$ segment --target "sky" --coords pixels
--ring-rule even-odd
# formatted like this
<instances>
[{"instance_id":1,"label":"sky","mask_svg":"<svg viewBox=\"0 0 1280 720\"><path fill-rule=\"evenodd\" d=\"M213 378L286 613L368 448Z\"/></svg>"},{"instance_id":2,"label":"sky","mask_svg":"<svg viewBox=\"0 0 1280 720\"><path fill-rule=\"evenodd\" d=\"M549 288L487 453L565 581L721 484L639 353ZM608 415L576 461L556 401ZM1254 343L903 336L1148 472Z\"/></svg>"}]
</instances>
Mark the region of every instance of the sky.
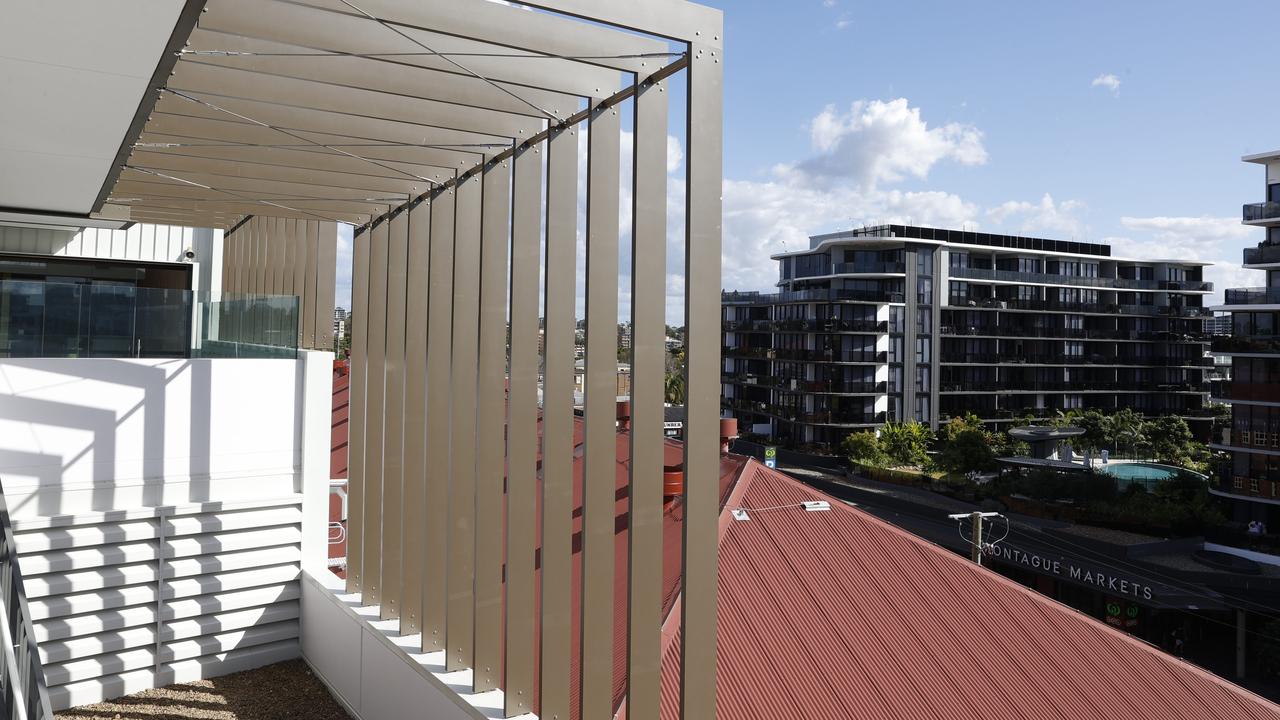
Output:
<instances>
[{"instance_id":1,"label":"sky","mask_svg":"<svg viewBox=\"0 0 1280 720\"><path fill-rule=\"evenodd\" d=\"M769 254L806 247L808 235L864 225L893 222L1108 243L1119 257L1174 257L1215 262L1205 273L1217 289L1262 284L1261 272L1240 269L1241 250L1260 241L1263 231L1240 225L1241 204L1264 200L1263 168L1239 161L1244 154L1280 149L1280 97L1275 92L1267 41L1248 30L1280 25L1280 3L1246 0L1218 3L1184 1L1047 3L1006 0L964 3L867 0L708 0L725 12L725 73L723 289L765 290L777 281L777 266ZM672 235L668 255L677 255L683 180L681 115L674 111L668 158ZM682 268L672 259L667 320L679 325ZM349 239L340 260L339 304L349 300Z\"/></svg>"}]
</instances>

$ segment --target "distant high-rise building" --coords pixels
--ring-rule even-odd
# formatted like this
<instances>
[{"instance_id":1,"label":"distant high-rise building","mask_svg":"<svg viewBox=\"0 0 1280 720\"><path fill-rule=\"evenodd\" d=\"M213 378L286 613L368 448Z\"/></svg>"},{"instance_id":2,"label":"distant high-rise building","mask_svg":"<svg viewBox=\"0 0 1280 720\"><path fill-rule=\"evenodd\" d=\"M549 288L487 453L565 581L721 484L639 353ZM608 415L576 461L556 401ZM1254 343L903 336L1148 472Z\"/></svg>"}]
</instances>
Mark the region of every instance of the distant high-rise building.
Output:
<instances>
[{"instance_id":1,"label":"distant high-rise building","mask_svg":"<svg viewBox=\"0 0 1280 720\"><path fill-rule=\"evenodd\" d=\"M812 237L810 249L776 255L780 270L779 291L772 294L730 292L723 295L723 398L744 427L795 443L836 444L851 432L891 421L917 420L935 427L950 417L973 413L992 423L1026 417L1047 418L1071 409L1134 409L1148 415L1197 413L1208 395L1203 376L1209 365L1202 302L1213 286L1203 280L1203 263L1169 259L1115 258L1107 245L896 225L887 225Z\"/></svg>"},{"instance_id":2,"label":"distant high-rise building","mask_svg":"<svg viewBox=\"0 0 1280 720\"><path fill-rule=\"evenodd\" d=\"M337 307L334 311L333 326L334 334L335 348L341 347L342 341L345 334L349 313L341 307Z\"/></svg>"},{"instance_id":3,"label":"distant high-rise building","mask_svg":"<svg viewBox=\"0 0 1280 720\"><path fill-rule=\"evenodd\" d=\"M1232 331L1232 320L1230 314L1219 314L1214 316L1205 318L1204 323L1204 333L1210 336L1223 336L1230 335Z\"/></svg>"},{"instance_id":4,"label":"distant high-rise building","mask_svg":"<svg viewBox=\"0 0 1280 720\"><path fill-rule=\"evenodd\" d=\"M1263 241L1243 252L1243 267L1265 271L1265 286L1225 290L1225 305L1214 309L1231 313L1231 336L1215 338L1212 348L1216 355L1231 359L1231 381L1222 385L1219 393L1233 406L1231 428L1222 430L1211 448L1230 452L1230 460L1220 468L1215 493L1231 499L1234 520L1244 523L1260 521L1269 525L1272 532L1280 528L1280 328L1276 327L1280 319L1280 151L1245 156L1242 160L1265 166L1265 201L1243 205L1243 224L1261 229L1265 234Z\"/></svg>"}]
</instances>

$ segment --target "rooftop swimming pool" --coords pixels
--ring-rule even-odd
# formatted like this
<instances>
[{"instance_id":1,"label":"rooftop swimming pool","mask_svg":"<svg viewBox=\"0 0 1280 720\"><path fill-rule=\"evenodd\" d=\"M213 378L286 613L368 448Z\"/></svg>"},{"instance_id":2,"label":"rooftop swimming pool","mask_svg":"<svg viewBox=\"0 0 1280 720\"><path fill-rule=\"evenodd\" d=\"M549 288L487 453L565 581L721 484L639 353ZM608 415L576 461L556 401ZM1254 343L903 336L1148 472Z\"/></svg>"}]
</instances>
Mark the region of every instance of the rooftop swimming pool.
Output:
<instances>
[{"instance_id":1,"label":"rooftop swimming pool","mask_svg":"<svg viewBox=\"0 0 1280 720\"><path fill-rule=\"evenodd\" d=\"M1190 478L1207 479L1204 475L1184 468L1153 463L1131 462L1121 462L1097 466L1097 471L1110 475L1118 480L1118 484L1122 488L1135 483L1140 483L1149 487L1159 482L1176 478L1181 476Z\"/></svg>"}]
</instances>

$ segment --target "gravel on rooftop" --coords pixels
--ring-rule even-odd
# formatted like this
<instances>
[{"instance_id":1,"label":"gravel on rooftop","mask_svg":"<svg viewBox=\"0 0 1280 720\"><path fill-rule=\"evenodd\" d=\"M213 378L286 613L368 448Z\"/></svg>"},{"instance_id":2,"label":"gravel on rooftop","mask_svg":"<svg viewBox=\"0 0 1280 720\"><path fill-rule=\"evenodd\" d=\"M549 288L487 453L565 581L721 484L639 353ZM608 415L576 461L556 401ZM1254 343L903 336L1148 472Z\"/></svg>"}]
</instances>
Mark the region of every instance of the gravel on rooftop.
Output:
<instances>
[{"instance_id":1,"label":"gravel on rooftop","mask_svg":"<svg viewBox=\"0 0 1280 720\"><path fill-rule=\"evenodd\" d=\"M56 720L352 720L302 660L292 660L251 670L209 679L171 685L100 703L73 708L55 715Z\"/></svg>"}]
</instances>

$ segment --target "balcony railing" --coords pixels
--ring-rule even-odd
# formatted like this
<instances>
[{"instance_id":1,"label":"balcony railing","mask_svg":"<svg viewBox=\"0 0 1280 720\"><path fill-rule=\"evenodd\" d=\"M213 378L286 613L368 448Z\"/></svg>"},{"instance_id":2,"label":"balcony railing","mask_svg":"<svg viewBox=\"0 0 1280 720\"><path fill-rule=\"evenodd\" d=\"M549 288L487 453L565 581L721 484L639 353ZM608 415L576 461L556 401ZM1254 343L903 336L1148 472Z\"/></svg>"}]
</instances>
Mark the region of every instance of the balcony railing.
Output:
<instances>
[{"instance_id":1,"label":"balcony railing","mask_svg":"<svg viewBox=\"0 0 1280 720\"><path fill-rule=\"evenodd\" d=\"M887 363L887 351L874 352L836 351L821 350L789 349L780 348L773 350L773 358L779 360L805 361L812 362L857 363Z\"/></svg>"},{"instance_id":2,"label":"balcony railing","mask_svg":"<svg viewBox=\"0 0 1280 720\"><path fill-rule=\"evenodd\" d=\"M797 378L778 377L748 373L722 375L722 381L751 386L765 387L782 391L804 394L823 394L840 395L879 394L887 392L887 382L840 382L805 380Z\"/></svg>"},{"instance_id":3,"label":"balcony railing","mask_svg":"<svg viewBox=\"0 0 1280 720\"><path fill-rule=\"evenodd\" d=\"M1226 305L1275 304L1280 304L1280 287L1253 287L1249 288L1243 288L1227 289L1224 294Z\"/></svg>"},{"instance_id":4,"label":"balcony railing","mask_svg":"<svg viewBox=\"0 0 1280 720\"><path fill-rule=\"evenodd\" d=\"M0 487L0 616L0 683L0 708L6 711L3 717L15 720L53 720L53 715L22 579L14 537L2 489Z\"/></svg>"},{"instance_id":5,"label":"balcony railing","mask_svg":"<svg viewBox=\"0 0 1280 720\"><path fill-rule=\"evenodd\" d=\"M1136 289L1190 291L1211 291L1213 287L1212 283L1199 281L1166 281L1100 277L1089 277L966 267L950 269L951 277L967 279L1087 287L1107 289Z\"/></svg>"},{"instance_id":6,"label":"balcony railing","mask_svg":"<svg viewBox=\"0 0 1280 720\"><path fill-rule=\"evenodd\" d=\"M1213 383L1212 394L1216 397L1229 400L1252 400L1268 402L1280 402L1280 385L1268 383L1248 383L1236 381L1219 381Z\"/></svg>"},{"instance_id":7,"label":"balcony railing","mask_svg":"<svg viewBox=\"0 0 1280 720\"><path fill-rule=\"evenodd\" d=\"M1280 202L1264 202L1258 203L1244 204L1242 213L1244 222L1254 222L1272 220L1280 220Z\"/></svg>"},{"instance_id":8,"label":"balcony railing","mask_svg":"<svg viewBox=\"0 0 1280 720\"><path fill-rule=\"evenodd\" d=\"M65 358L188 358L199 357L296 358L298 343L298 299L293 296L225 296L216 302L182 289L140 288L135 286L17 280L0 280L0 357Z\"/></svg>"},{"instance_id":9,"label":"balcony railing","mask_svg":"<svg viewBox=\"0 0 1280 720\"><path fill-rule=\"evenodd\" d=\"M1249 265L1254 265L1280 263L1280 245L1272 245L1264 244L1253 248L1246 248L1244 251L1244 264Z\"/></svg>"},{"instance_id":10,"label":"balcony railing","mask_svg":"<svg viewBox=\"0 0 1280 720\"><path fill-rule=\"evenodd\" d=\"M879 303L904 303L903 293L894 292L882 292L835 289L813 289L770 293L746 292L722 292L722 304L769 305L794 302L853 301Z\"/></svg>"},{"instance_id":11,"label":"balcony railing","mask_svg":"<svg viewBox=\"0 0 1280 720\"><path fill-rule=\"evenodd\" d=\"M1210 345L1211 351L1217 353L1245 353L1280 354L1280 337L1256 336L1233 336L1215 338Z\"/></svg>"},{"instance_id":12,"label":"balcony railing","mask_svg":"<svg viewBox=\"0 0 1280 720\"><path fill-rule=\"evenodd\" d=\"M945 336L981 336L1035 339L1129 340L1136 340L1204 344L1209 338L1201 333L1177 333L1164 331L1154 332L1136 332L1125 330L1081 329L1003 326L958 327L943 325L940 333Z\"/></svg>"},{"instance_id":13,"label":"balcony railing","mask_svg":"<svg viewBox=\"0 0 1280 720\"><path fill-rule=\"evenodd\" d=\"M1085 380L1080 382L1022 382L1014 381L992 382L944 382L939 385L940 393L990 392L1057 392L1074 393L1092 391L1134 392L1209 392L1208 383L1175 383L1171 384L1092 382Z\"/></svg>"},{"instance_id":14,"label":"balcony railing","mask_svg":"<svg viewBox=\"0 0 1280 720\"><path fill-rule=\"evenodd\" d=\"M838 263L834 265L834 274L901 274L905 272L905 263L901 262L886 261L875 263Z\"/></svg>"},{"instance_id":15,"label":"balcony railing","mask_svg":"<svg viewBox=\"0 0 1280 720\"><path fill-rule=\"evenodd\" d=\"M941 364L993 364L1090 365L1109 365L1163 367L1208 367L1213 365L1213 358L1156 356L1148 357L1116 357L1097 354L1087 355L1048 354L976 353L944 353L941 357Z\"/></svg>"},{"instance_id":16,"label":"balcony railing","mask_svg":"<svg viewBox=\"0 0 1280 720\"><path fill-rule=\"evenodd\" d=\"M756 319L723 321L722 326L726 332L814 332L833 333L840 332L883 333L888 332L888 321L846 321L827 319L782 320Z\"/></svg>"},{"instance_id":17,"label":"balcony railing","mask_svg":"<svg viewBox=\"0 0 1280 720\"><path fill-rule=\"evenodd\" d=\"M1163 315L1177 317L1201 317L1213 315L1211 311L1202 307L1163 305L1139 305L1096 303L1064 302L1057 301L990 298L961 298L953 296L948 299L947 306L953 308L975 308L1005 310L1035 310L1040 311L1151 316Z\"/></svg>"}]
</instances>

